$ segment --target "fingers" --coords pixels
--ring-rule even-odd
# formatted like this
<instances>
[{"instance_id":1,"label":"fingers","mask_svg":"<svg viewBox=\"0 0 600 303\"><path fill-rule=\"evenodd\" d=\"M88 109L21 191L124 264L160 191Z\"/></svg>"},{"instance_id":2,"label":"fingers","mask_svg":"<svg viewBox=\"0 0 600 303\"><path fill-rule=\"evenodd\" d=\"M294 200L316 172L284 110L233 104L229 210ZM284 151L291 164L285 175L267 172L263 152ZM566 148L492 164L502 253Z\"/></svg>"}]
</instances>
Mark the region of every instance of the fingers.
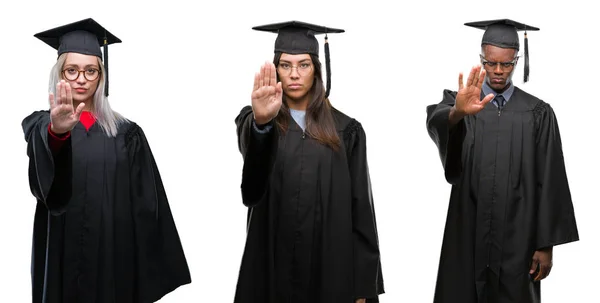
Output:
<instances>
[{"instance_id":1,"label":"fingers","mask_svg":"<svg viewBox=\"0 0 600 303\"><path fill-rule=\"evenodd\" d=\"M466 85L469 86L473 85L473 83L475 76L475 67L473 67L470 72L467 81Z\"/></svg>"},{"instance_id":2,"label":"fingers","mask_svg":"<svg viewBox=\"0 0 600 303\"><path fill-rule=\"evenodd\" d=\"M255 73L254 79L253 92L259 89L259 81L260 83L259 79L260 75L259 73Z\"/></svg>"},{"instance_id":3,"label":"fingers","mask_svg":"<svg viewBox=\"0 0 600 303\"><path fill-rule=\"evenodd\" d=\"M282 94L283 96L282 83L280 82L278 82L275 91L275 95L276 99L280 104L282 101Z\"/></svg>"},{"instance_id":4,"label":"fingers","mask_svg":"<svg viewBox=\"0 0 600 303\"><path fill-rule=\"evenodd\" d=\"M550 273L551 267L552 267L551 264L547 263L543 264L540 263L540 269L534 280L536 281L540 281L546 278Z\"/></svg>"},{"instance_id":5,"label":"fingers","mask_svg":"<svg viewBox=\"0 0 600 303\"><path fill-rule=\"evenodd\" d=\"M260 74L256 75L255 76L255 81L254 90L260 89L261 87L266 86L275 86L277 82L276 77L276 69L273 63L269 62L265 62L265 64L261 67Z\"/></svg>"},{"instance_id":6,"label":"fingers","mask_svg":"<svg viewBox=\"0 0 600 303\"><path fill-rule=\"evenodd\" d=\"M265 66L265 77L264 82L266 86L270 86L272 85L271 80L271 76L272 72L273 72L270 64L266 63Z\"/></svg>"},{"instance_id":7,"label":"fingers","mask_svg":"<svg viewBox=\"0 0 600 303\"><path fill-rule=\"evenodd\" d=\"M68 104L67 95L66 90L67 84L63 79L61 82L61 104Z\"/></svg>"},{"instance_id":8,"label":"fingers","mask_svg":"<svg viewBox=\"0 0 600 303\"><path fill-rule=\"evenodd\" d=\"M478 86L477 84L478 88L481 88L483 83L484 83L486 74L485 68L480 74L479 77ZM480 67L479 69L481 69Z\"/></svg>"},{"instance_id":9,"label":"fingers","mask_svg":"<svg viewBox=\"0 0 600 303\"><path fill-rule=\"evenodd\" d=\"M66 94L66 104L71 105L73 105L72 90L69 83L64 83Z\"/></svg>"},{"instance_id":10,"label":"fingers","mask_svg":"<svg viewBox=\"0 0 600 303\"><path fill-rule=\"evenodd\" d=\"M535 282L536 280L536 282L541 280L541 279L543 272L542 268L540 266L540 268L537 274L534 279Z\"/></svg>"},{"instance_id":11,"label":"fingers","mask_svg":"<svg viewBox=\"0 0 600 303\"><path fill-rule=\"evenodd\" d=\"M80 116L85 106L85 105L82 101L77 107L75 111L75 116L77 119L75 120L79 121Z\"/></svg>"},{"instance_id":12,"label":"fingers","mask_svg":"<svg viewBox=\"0 0 600 303\"><path fill-rule=\"evenodd\" d=\"M538 260L537 258L533 258L530 269L529 273L530 275L535 273L536 270L539 264Z\"/></svg>"},{"instance_id":13,"label":"fingers","mask_svg":"<svg viewBox=\"0 0 600 303\"><path fill-rule=\"evenodd\" d=\"M62 81L61 81L57 83L56 88L56 103L55 101L56 106L57 106L61 105L63 100L61 96L62 85Z\"/></svg>"},{"instance_id":14,"label":"fingers","mask_svg":"<svg viewBox=\"0 0 600 303\"><path fill-rule=\"evenodd\" d=\"M458 77L459 85L459 90L462 90L464 86L463 81L463 73L459 73L459 79Z\"/></svg>"},{"instance_id":15,"label":"fingers","mask_svg":"<svg viewBox=\"0 0 600 303\"><path fill-rule=\"evenodd\" d=\"M552 268L552 264L551 264L547 266L546 274L544 278L543 279L549 276Z\"/></svg>"},{"instance_id":16,"label":"fingers","mask_svg":"<svg viewBox=\"0 0 600 303\"><path fill-rule=\"evenodd\" d=\"M261 67L259 78L259 88L262 88L264 85L265 66L264 65L262 66Z\"/></svg>"},{"instance_id":17,"label":"fingers","mask_svg":"<svg viewBox=\"0 0 600 303\"><path fill-rule=\"evenodd\" d=\"M481 67L481 66L477 65L479 66L475 67L474 79L473 80L473 85L477 87L481 87L480 77Z\"/></svg>"},{"instance_id":18,"label":"fingers","mask_svg":"<svg viewBox=\"0 0 600 303\"><path fill-rule=\"evenodd\" d=\"M480 103L481 105L485 105L490 102L490 101L494 99L494 94L489 94L484 97L484 98Z\"/></svg>"},{"instance_id":19,"label":"fingers","mask_svg":"<svg viewBox=\"0 0 600 303\"><path fill-rule=\"evenodd\" d=\"M535 282L540 281L546 277L547 275L547 267L545 266L540 265L540 269L539 269L538 273L534 279Z\"/></svg>"},{"instance_id":20,"label":"fingers","mask_svg":"<svg viewBox=\"0 0 600 303\"><path fill-rule=\"evenodd\" d=\"M276 68L274 64L272 63L270 63L271 71L272 69L271 77L270 81L271 85L278 85L277 82L277 77Z\"/></svg>"},{"instance_id":21,"label":"fingers","mask_svg":"<svg viewBox=\"0 0 600 303\"><path fill-rule=\"evenodd\" d=\"M49 94L49 103L50 109L52 109L55 107L54 96L54 95L51 91Z\"/></svg>"}]
</instances>

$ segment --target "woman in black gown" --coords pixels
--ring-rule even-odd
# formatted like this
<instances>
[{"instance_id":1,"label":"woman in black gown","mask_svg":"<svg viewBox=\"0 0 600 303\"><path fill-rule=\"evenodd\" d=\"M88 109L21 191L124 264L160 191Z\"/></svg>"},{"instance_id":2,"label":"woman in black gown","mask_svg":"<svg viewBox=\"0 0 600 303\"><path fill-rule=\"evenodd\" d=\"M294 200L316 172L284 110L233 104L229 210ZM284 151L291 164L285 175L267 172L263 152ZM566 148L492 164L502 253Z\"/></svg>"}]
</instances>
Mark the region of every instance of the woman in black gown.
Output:
<instances>
[{"instance_id":1,"label":"woman in black gown","mask_svg":"<svg viewBox=\"0 0 600 303\"><path fill-rule=\"evenodd\" d=\"M57 50L59 56L50 76L50 109L34 112L22 121L29 160L29 180L31 191L38 203L35 214L32 259L32 302L58 303L73 302L123 302L154 302L180 286L191 282L188 266L157 167L145 136L140 127L112 110L108 102L108 80L107 69L104 65L100 45L104 46L104 63L107 64L107 45L122 42L93 20L86 19L34 35Z\"/></svg>"},{"instance_id":2,"label":"woman in black gown","mask_svg":"<svg viewBox=\"0 0 600 303\"><path fill-rule=\"evenodd\" d=\"M318 43L314 35L321 33L338 33L343 31L295 21L257 27L253 29L279 33L276 41L274 63L266 63L255 76L251 106L244 107L236 118L239 148L244 160L241 189L244 204L249 208L246 244L240 271L235 299L235 303L351 303L378 302L378 296L384 292L377 232L367 162L365 133L360 123L332 107L328 98L330 88L325 89L322 78ZM325 53L329 55L326 36Z\"/></svg>"}]
</instances>

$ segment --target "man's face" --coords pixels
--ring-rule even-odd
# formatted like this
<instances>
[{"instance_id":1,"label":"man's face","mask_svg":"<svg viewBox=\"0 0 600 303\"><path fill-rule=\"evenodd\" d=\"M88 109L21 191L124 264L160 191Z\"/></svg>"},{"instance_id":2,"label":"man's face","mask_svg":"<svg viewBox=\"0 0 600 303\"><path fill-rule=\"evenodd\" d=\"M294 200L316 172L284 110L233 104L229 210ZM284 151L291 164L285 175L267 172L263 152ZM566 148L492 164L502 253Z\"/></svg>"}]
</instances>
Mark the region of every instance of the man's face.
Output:
<instances>
[{"instance_id":1,"label":"man's face","mask_svg":"<svg viewBox=\"0 0 600 303\"><path fill-rule=\"evenodd\" d=\"M516 59L517 50L508 48L502 48L491 45L485 45L483 48L483 53L481 60L482 64L486 71L486 80L489 86L496 91L500 92L504 90L511 80L517 63L517 57Z\"/></svg>"}]
</instances>

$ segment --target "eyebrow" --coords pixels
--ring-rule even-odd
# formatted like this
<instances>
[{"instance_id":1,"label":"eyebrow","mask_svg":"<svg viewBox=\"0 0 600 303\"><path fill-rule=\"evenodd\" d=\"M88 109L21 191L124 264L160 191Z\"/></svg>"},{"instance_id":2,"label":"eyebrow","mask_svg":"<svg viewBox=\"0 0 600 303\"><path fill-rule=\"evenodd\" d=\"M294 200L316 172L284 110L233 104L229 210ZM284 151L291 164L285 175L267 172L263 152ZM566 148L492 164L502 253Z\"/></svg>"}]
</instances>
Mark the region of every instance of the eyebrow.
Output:
<instances>
[{"instance_id":1,"label":"eyebrow","mask_svg":"<svg viewBox=\"0 0 600 303\"><path fill-rule=\"evenodd\" d=\"M303 59L298 62L299 63L303 63L308 62L312 63L311 59L305 58L307 59ZM292 63L291 61L285 60L280 60L280 63Z\"/></svg>"},{"instance_id":2,"label":"eyebrow","mask_svg":"<svg viewBox=\"0 0 600 303\"><path fill-rule=\"evenodd\" d=\"M87 68L92 67L99 69L99 68L100 67L95 64L89 64L84 66L83 67L83 68ZM65 68L68 67L80 67L76 64L65 64L64 66Z\"/></svg>"}]
</instances>

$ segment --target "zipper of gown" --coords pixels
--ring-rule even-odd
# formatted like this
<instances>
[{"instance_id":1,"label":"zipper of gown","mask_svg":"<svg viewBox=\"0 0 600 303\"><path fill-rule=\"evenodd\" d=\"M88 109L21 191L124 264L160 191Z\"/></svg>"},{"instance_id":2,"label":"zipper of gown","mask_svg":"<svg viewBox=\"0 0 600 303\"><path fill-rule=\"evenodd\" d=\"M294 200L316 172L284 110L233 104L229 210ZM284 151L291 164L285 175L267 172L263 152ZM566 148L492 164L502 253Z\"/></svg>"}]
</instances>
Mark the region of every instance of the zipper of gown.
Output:
<instances>
[{"instance_id":1,"label":"zipper of gown","mask_svg":"<svg viewBox=\"0 0 600 303\"><path fill-rule=\"evenodd\" d=\"M492 205L492 211L493 213L493 208L496 203L496 188L495 190L496 184L495 186L496 178L496 166L495 168L494 166L494 178L493 180L494 184L493 188ZM488 256L486 262L486 267L489 268L490 266L491 247L488 247ZM489 223L490 230L489 228L490 233L490 235L493 227L493 224L492 219L490 216L490 225ZM498 146L499 135L497 132L496 141L496 153L497 153ZM502 112L502 108L498 107L498 117L500 117ZM498 118L498 128L500 125L500 118ZM497 158L496 162L495 166L498 165L497 164ZM497 154L496 154L496 159L497 157Z\"/></svg>"}]
</instances>

